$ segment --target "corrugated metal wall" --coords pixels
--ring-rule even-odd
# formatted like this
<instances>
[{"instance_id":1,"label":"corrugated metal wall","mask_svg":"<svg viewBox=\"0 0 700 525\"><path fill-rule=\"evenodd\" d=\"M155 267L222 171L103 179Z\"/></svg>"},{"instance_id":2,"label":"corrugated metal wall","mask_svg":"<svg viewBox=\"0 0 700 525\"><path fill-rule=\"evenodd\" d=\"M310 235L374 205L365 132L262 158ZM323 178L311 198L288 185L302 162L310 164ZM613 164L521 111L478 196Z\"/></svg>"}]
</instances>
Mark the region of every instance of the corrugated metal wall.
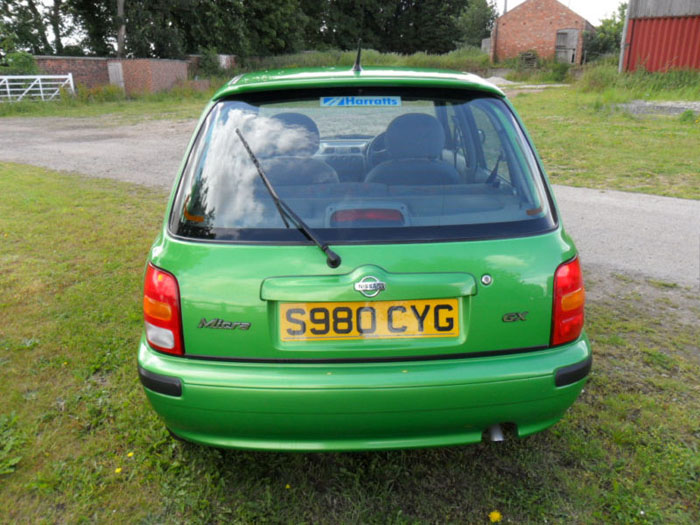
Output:
<instances>
[{"instance_id":1,"label":"corrugated metal wall","mask_svg":"<svg viewBox=\"0 0 700 525\"><path fill-rule=\"evenodd\" d=\"M700 15L700 0L630 0L628 8L631 19L642 18L689 16Z\"/></svg>"},{"instance_id":2,"label":"corrugated metal wall","mask_svg":"<svg viewBox=\"0 0 700 525\"><path fill-rule=\"evenodd\" d=\"M643 67L649 71L665 71L671 69L700 69L700 16L688 16L684 17L666 17L629 19L625 44L626 50L623 65L624 70L630 71Z\"/></svg>"}]
</instances>

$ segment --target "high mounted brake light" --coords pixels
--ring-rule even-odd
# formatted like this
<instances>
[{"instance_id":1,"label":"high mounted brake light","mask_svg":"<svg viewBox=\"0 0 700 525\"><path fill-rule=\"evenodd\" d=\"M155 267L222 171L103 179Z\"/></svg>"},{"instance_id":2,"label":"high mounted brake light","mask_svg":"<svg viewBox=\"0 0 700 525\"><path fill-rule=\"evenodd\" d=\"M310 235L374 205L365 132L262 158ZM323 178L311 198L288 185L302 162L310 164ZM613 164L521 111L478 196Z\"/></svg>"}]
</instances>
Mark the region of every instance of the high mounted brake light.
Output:
<instances>
[{"instance_id":1,"label":"high mounted brake light","mask_svg":"<svg viewBox=\"0 0 700 525\"><path fill-rule=\"evenodd\" d=\"M362 221L397 222L404 224L404 217L401 211L393 209L383 209L363 208L361 209L347 209L335 211L331 217L331 223L342 223Z\"/></svg>"},{"instance_id":2,"label":"high mounted brake light","mask_svg":"<svg viewBox=\"0 0 700 525\"><path fill-rule=\"evenodd\" d=\"M553 315L552 322L551 345L555 346L570 342L580 337L584 322L584 314L585 292L578 256L570 261L559 266L555 272L554 283Z\"/></svg>"},{"instance_id":3,"label":"high mounted brake light","mask_svg":"<svg viewBox=\"0 0 700 525\"><path fill-rule=\"evenodd\" d=\"M176 278L171 274L148 263L144 286L143 308L147 342L151 347L159 351L176 355L184 355L184 348L182 337L179 288Z\"/></svg>"}]
</instances>

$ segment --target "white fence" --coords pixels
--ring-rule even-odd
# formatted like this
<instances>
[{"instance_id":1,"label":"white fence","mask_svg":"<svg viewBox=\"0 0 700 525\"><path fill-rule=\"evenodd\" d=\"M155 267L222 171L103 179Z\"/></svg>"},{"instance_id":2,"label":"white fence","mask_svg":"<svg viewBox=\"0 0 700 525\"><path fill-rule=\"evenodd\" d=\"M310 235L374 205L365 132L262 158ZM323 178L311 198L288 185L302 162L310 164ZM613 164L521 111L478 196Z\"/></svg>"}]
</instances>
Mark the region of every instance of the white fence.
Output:
<instances>
[{"instance_id":1,"label":"white fence","mask_svg":"<svg viewBox=\"0 0 700 525\"><path fill-rule=\"evenodd\" d=\"M72 74L66 75L26 75L0 76L0 102L16 102L26 99L39 99L43 101L56 99L60 97L60 90L63 89L74 95L74 86Z\"/></svg>"}]
</instances>

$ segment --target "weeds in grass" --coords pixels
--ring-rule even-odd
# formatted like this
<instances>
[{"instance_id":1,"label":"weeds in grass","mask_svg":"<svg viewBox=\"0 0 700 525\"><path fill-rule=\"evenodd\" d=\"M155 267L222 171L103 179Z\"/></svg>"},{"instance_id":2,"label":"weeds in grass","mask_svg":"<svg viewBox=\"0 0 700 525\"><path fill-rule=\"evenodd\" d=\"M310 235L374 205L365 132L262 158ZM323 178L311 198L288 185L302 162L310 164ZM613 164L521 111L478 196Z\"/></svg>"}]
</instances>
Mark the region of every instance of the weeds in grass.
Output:
<instances>
[{"instance_id":1,"label":"weeds in grass","mask_svg":"<svg viewBox=\"0 0 700 525\"><path fill-rule=\"evenodd\" d=\"M466 47L444 54L429 54L422 52L409 55L404 55L396 53L383 53L370 49L362 49L362 65L367 66L382 66L428 68L451 69L459 71L480 72L487 70L490 66L489 56L476 47ZM244 63L245 70L277 69L284 68L345 66L349 67L353 65L357 54L355 50L349 51L329 50L327 51L309 51L300 53L259 58L249 58Z\"/></svg>"},{"instance_id":2,"label":"weeds in grass","mask_svg":"<svg viewBox=\"0 0 700 525\"><path fill-rule=\"evenodd\" d=\"M696 117L695 111L689 110L685 110L679 117L679 121L684 124L695 124L700 123L700 114Z\"/></svg>"},{"instance_id":3,"label":"weeds in grass","mask_svg":"<svg viewBox=\"0 0 700 525\"><path fill-rule=\"evenodd\" d=\"M555 83L570 82L571 80L569 76L570 66L569 64L552 61L541 61L536 68L525 68L519 67L515 69L510 73L506 75L507 79L512 81L521 82L535 83L539 84L544 83Z\"/></svg>"},{"instance_id":4,"label":"weeds in grass","mask_svg":"<svg viewBox=\"0 0 700 525\"><path fill-rule=\"evenodd\" d=\"M17 450L21 445L23 441L18 433L16 425L17 421L17 416L13 413L6 415L0 414L0 476L9 474L14 472L17 464L21 461L22 457L17 455Z\"/></svg>"},{"instance_id":5,"label":"weeds in grass","mask_svg":"<svg viewBox=\"0 0 700 525\"><path fill-rule=\"evenodd\" d=\"M649 72L641 68L633 72L618 74L617 66L610 64L592 64L585 68L582 77L576 84L581 91L588 92L603 93L610 90L614 90L618 97L628 100L636 98L644 99L691 100L700 100L700 71L694 70L671 70L667 72Z\"/></svg>"},{"instance_id":6,"label":"weeds in grass","mask_svg":"<svg viewBox=\"0 0 700 525\"><path fill-rule=\"evenodd\" d=\"M123 100L127 97L126 96L123 89L118 86L112 85L107 85L103 86L98 86L91 88L84 86L78 86L75 99L77 102L86 103L94 103L115 102ZM71 99L70 95L64 92L61 98L67 101Z\"/></svg>"},{"instance_id":7,"label":"weeds in grass","mask_svg":"<svg viewBox=\"0 0 700 525\"><path fill-rule=\"evenodd\" d=\"M647 279L647 282L651 285L658 288L668 288L672 289L680 287L678 285L678 284L671 282L664 281L652 279Z\"/></svg>"}]
</instances>

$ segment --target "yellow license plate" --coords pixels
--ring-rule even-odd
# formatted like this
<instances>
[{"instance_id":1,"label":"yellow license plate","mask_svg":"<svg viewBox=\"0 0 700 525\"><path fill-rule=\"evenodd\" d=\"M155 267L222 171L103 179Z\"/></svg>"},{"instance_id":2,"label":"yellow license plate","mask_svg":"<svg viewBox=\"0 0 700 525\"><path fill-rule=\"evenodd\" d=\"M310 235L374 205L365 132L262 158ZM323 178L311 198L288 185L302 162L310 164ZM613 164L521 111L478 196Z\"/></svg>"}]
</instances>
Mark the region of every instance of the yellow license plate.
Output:
<instances>
[{"instance_id":1,"label":"yellow license plate","mask_svg":"<svg viewBox=\"0 0 700 525\"><path fill-rule=\"evenodd\" d=\"M439 299L434 300L381 301L363 302L344 302L284 303L279 304L279 315L280 337L282 341L317 340L387 339L400 338L445 337L458 337L460 328L459 303L457 299Z\"/></svg>"}]
</instances>

